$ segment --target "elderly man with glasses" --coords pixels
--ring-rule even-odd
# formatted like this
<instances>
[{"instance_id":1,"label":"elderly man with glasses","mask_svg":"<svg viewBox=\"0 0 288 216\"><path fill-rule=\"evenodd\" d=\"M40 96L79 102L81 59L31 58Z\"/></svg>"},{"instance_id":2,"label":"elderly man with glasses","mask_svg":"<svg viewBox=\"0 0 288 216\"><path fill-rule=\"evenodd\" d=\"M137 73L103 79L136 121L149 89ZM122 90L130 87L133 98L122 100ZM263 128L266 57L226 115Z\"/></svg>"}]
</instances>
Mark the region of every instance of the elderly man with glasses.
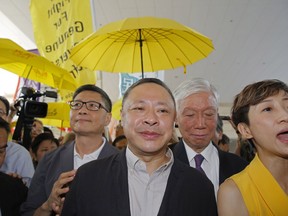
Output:
<instances>
[{"instance_id":1,"label":"elderly man with glasses","mask_svg":"<svg viewBox=\"0 0 288 216\"><path fill-rule=\"evenodd\" d=\"M105 127L110 123L112 104L110 98L103 90L96 86L87 84L80 87L76 90L70 103L70 124L71 128L75 134L75 140L63 146L52 152L45 155L38 165L30 187L28 193L27 201L22 205L21 215L39 215L43 216L55 213L60 215L65 195L69 190L69 185L73 179L78 168L82 165L93 160L104 158L117 153L117 149L107 142L103 135Z\"/></svg>"}]
</instances>

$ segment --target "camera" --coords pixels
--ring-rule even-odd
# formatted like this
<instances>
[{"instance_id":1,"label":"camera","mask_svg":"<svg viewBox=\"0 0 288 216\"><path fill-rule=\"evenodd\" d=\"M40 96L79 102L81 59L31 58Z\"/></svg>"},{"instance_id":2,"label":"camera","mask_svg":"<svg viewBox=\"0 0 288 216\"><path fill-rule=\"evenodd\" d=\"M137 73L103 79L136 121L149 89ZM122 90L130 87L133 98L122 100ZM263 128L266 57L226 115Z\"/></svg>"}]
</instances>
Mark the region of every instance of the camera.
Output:
<instances>
[{"instance_id":1,"label":"camera","mask_svg":"<svg viewBox=\"0 0 288 216\"><path fill-rule=\"evenodd\" d=\"M47 113L48 107L47 103L40 102L36 101L25 101L24 106L24 115L27 117L39 117L41 118L46 117Z\"/></svg>"},{"instance_id":2,"label":"camera","mask_svg":"<svg viewBox=\"0 0 288 216\"><path fill-rule=\"evenodd\" d=\"M14 106L17 110L17 115L19 116L17 121L13 136L13 140L17 141L22 144L22 145L28 149L29 149L31 140L30 133L34 119L35 117L42 118L46 117L48 109L48 104L44 102L41 102L37 101L37 98L44 96L57 99L57 92L51 91L47 91L42 93L33 89L34 88L28 87L22 87L21 92L21 94L19 98L14 105ZM21 140L22 129L24 126L24 129L23 140Z\"/></svg>"},{"instance_id":3,"label":"camera","mask_svg":"<svg viewBox=\"0 0 288 216\"><path fill-rule=\"evenodd\" d=\"M14 106L18 111L18 115L20 116L23 112L23 116L32 118L37 117L42 118L46 117L47 113L48 107L47 103L43 102L36 101L36 99L42 96L45 96L53 98L57 98L57 92L49 91L42 93L33 89L34 88L28 87L22 87L21 92L21 94Z\"/></svg>"}]
</instances>

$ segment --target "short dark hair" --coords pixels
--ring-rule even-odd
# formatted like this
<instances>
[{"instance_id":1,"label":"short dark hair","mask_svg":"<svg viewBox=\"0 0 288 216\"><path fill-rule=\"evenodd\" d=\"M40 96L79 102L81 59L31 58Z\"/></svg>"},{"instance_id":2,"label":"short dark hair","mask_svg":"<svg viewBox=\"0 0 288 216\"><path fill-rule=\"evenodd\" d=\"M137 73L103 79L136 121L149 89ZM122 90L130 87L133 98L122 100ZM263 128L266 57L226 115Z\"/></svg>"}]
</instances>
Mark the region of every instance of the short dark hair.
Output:
<instances>
[{"instance_id":1,"label":"short dark hair","mask_svg":"<svg viewBox=\"0 0 288 216\"><path fill-rule=\"evenodd\" d=\"M45 126L43 126L43 129L44 133L51 133L49 134L53 135L54 138L54 133L53 132L49 127Z\"/></svg>"},{"instance_id":2,"label":"short dark hair","mask_svg":"<svg viewBox=\"0 0 288 216\"><path fill-rule=\"evenodd\" d=\"M36 136L31 145L31 147L32 151L35 155L39 147L40 143L46 140L50 140L52 142L56 143L57 146L59 146L59 142L58 139L55 138L52 134L45 132L43 133L42 133Z\"/></svg>"},{"instance_id":3,"label":"short dark hair","mask_svg":"<svg viewBox=\"0 0 288 216\"><path fill-rule=\"evenodd\" d=\"M110 98L106 92L100 88L94 85L90 84L80 86L78 89L77 88L73 95L72 100L74 100L76 96L80 93L84 91L91 91L96 92L100 94L102 99L103 99L105 106L105 107L110 113L112 110L112 103Z\"/></svg>"},{"instance_id":4,"label":"short dark hair","mask_svg":"<svg viewBox=\"0 0 288 216\"><path fill-rule=\"evenodd\" d=\"M218 133L223 132L223 122L221 117L218 113L217 118L217 127L216 128L217 132L220 132Z\"/></svg>"},{"instance_id":5,"label":"short dark hair","mask_svg":"<svg viewBox=\"0 0 288 216\"><path fill-rule=\"evenodd\" d=\"M162 81L156 78L143 78L139 80L131 85L124 94L123 96L122 103L122 109L125 102L131 91L132 90L136 87L143 84L148 83L153 83L163 87L168 92L171 97L173 101L174 106L176 107L176 105L174 97L169 87Z\"/></svg>"},{"instance_id":6,"label":"short dark hair","mask_svg":"<svg viewBox=\"0 0 288 216\"><path fill-rule=\"evenodd\" d=\"M115 146L116 146L117 142L121 142L119 141L126 139L126 136L124 135L120 135L118 136L113 140L112 145Z\"/></svg>"},{"instance_id":7,"label":"short dark hair","mask_svg":"<svg viewBox=\"0 0 288 216\"><path fill-rule=\"evenodd\" d=\"M9 123L2 118L0 116L0 128L2 128L6 130L7 132L7 134L9 134L11 130Z\"/></svg>"},{"instance_id":8,"label":"short dark hair","mask_svg":"<svg viewBox=\"0 0 288 216\"><path fill-rule=\"evenodd\" d=\"M231 109L231 118L233 123L237 128L237 125L241 122L245 123L249 126L249 121L248 114L250 107L258 104L268 97L273 96L277 94L281 91L284 91L287 95L288 93L288 88L287 84L279 80L275 79L267 79L269 80L265 80L253 83L246 86L240 93L235 96L232 108Z\"/></svg>"},{"instance_id":9,"label":"short dark hair","mask_svg":"<svg viewBox=\"0 0 288 216\"><path fill-rule=\"evenodd\" d=\"M222 138L223 139L219 140L219 144L228 144L228 146L230 142L230 138L225 134L224 135L223 133Z\"/></svg>"},{"instance_id":10,"label":"short dark hair","mask_svg":"<svg viewBox=\"0 0 288 216\"><path fill-rule=\"evenodd\" d=\"M8 116L10 108L10 103L9 102L5 97L1 96L0 97L0 102L1 100L4 104L6 109L6 116Z\"/></svg>"}]
</instances>

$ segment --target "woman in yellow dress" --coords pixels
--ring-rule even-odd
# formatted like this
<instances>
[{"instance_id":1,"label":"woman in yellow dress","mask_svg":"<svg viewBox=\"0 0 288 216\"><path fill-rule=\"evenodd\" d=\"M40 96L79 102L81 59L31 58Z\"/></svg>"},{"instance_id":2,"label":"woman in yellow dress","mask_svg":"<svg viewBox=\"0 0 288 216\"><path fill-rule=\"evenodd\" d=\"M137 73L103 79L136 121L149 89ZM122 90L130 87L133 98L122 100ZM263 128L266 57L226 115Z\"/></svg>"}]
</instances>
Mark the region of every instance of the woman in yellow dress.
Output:
<instances>
[{"instance_id":1,"label":"woman in yellow dress","mask_svg":"<svg viewBox=\"0 0 288 216\"><path fill-rule=\"evenodd\" d=\"M251 140L255 146L257 152L254 158L248 166L241 172L226 180L219 188L217 201L219 216L228 216L260 215L267 216L271 215L284 216L288 216L288 87L286 83L274 79L272 80L266 80L254 83L247 86L235 97L232 109L232 121L241 134L243 138Z\"/></svg>"}]
</instances>

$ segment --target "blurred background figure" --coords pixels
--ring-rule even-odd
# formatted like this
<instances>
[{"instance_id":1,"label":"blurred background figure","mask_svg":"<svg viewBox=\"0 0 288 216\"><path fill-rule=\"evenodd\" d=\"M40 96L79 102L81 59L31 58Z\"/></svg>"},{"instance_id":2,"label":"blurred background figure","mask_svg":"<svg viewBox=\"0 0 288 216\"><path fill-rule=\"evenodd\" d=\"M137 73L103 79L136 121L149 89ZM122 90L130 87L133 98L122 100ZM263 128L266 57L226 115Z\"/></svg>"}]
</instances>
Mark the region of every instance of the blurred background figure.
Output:
<instances>
[{"instance_id":1,"label":"blurred background figure","mask_svg":"<svg viewBox=\"0 0 288 216\"><path fill-rule=\"evenodd\" d=\"M4 120L0 118L0 173L0 215L5 216L16 216L20 215L19 210L22 203L26 200L28 189L23 182L19 175L15 174L7 174L1 171L2 165L6 167L5 162L7 151L7 147L8 147L7 143L8 137L10 130L9 123ZM24 151L25 150L23 146ZM19 144L14 144L17 145ZM5 167L4 168L5 171Z\"/></svg>"},{"instance_id":2,"label":"blurred background figure","mask_svg":"<svg viewBox=\"0 0 288 216\"><path fill-rule=\"evenodd\" d=\"M219 114L217 114L217 124L215 132L215 134L212 139L213 143L216 145L218 145L219 141L222 139L223 131L223 122Z\"/></svg>"},{"instance_id":3,"label":"blurred background figure","mask_svg":"<svg viewBox=\"0 0 288 216\"><path fill-rule=\"evenodd\" d=\"M124 149L127 145L127 140L125 135L123 134L124 135L120 135L116 137L112 143L112 145L119 149L120 150Z\"/></svg>"},{"instance_id":4,"label":"blurred background figure","mask_svg":"<svg viewBox=\"0 0 288 216\"><path fill-rule=\"evenodd\" d=\"M179 142L179 136L178 129L178 125L175 125L173 129L173 133L171 138L168 144L168 145L175 144Z\"/></svg>"},{"instance_id":5,"label":"blurred background figure","mask_svg":"<svg viewBox=\"0 0 288 216\"><path fill-rule=\"evenodd\" d=\"M52 134L44 132L35 137L35 138L31 145L32 155L33 163L35 168L37 167L38 163L43 157L45 154L59 147L59 143L58 139L54 138L54 137Z\"/></svg>"},{"instance_id":6,"label":"blurred background figure","mask_svg":"<svg viewBox=\"0 0 288 216\"><path fill-rule=\"evenodd\" d=\"M10 105L8 101L4 96L0 96L0 124L1 134L0 139L2 139L3 148L5 143L5 157L1 167L0 166L0 171L15 176L19 176L28 187L32 178L34 174L34 169L30 154L29 153L26 148L16 143L10 141L10 123L8 122L9 118L8 119L9 113Z\"/></svg>"},{"instance_id":7,"label":"blurred background figure","mask_svg":"<svg viewBox=\"0 0 288 216\"><path fill-rule=\"evenodd\" d=\"M236 147L235 154L236 154L248 162L251 162L253 159L256 153L256 149L254 144L250 140L246 139L243 138L238 130L236 130L236 132L238 136L238 138L236 142Z\"/></svg>"},{"instance_id":8,"label":"blurred background figure","mask_svg":"<svg viewBox=\"0 0 288 216\"><path fill-rule=\"evenodd\" d=\"M230 148L230 139L225 133L224 135L223 133L222 138L220 141L219 139L218 146L222 151L229 152Z\"/></svg>"},{"instance_id":9,"label":"blurred background figure","mask_svg":"<svg viewBox=\"0 0 288 216\"><path fill-rule=\"evenodd\" d=\"M119 122L115 129L115 138L112 143L112 145L119 149L120 150L126 147L127 146L127 142L126 137L124 134L123 128L121 122L121 120L119 120Z\"/></svg>"},{"instance_id":10,"label":"blurred background figure","mask_svg":"<svg viewBox=\"0 0 288 216\"><path fill-rule=\"evenodd\" d=\"M61 138L59 142L60 142L60 146L70 143L75 140L75 134L72 130L71 132L69 132L66 134L65 134L63 138Z\"/></svg>"},{"instance_id":11,"label":"blurred background figure","mask_svg":"<svg viewBox=\"0 0 288 216\"><path fill-rule=\"evenodd\" d=\"M43 126L43 130L45 133L49 133L54 136L54 134L52 130L48 127L47 126Z\"/></svg>"},{"instance_id":12,"label":"blurred background figure","mask_svg":"<svg viewBox=\"0 0 288 216\"><path fill-rule=\"evenodd\" d=\"M38 119L34 119L33 122L30 135L31 135L31 142L33 142L33 141L37 135L38 135L44 132L44 127L42 121L41 121Z\"/></svg>"}]
</instances>

